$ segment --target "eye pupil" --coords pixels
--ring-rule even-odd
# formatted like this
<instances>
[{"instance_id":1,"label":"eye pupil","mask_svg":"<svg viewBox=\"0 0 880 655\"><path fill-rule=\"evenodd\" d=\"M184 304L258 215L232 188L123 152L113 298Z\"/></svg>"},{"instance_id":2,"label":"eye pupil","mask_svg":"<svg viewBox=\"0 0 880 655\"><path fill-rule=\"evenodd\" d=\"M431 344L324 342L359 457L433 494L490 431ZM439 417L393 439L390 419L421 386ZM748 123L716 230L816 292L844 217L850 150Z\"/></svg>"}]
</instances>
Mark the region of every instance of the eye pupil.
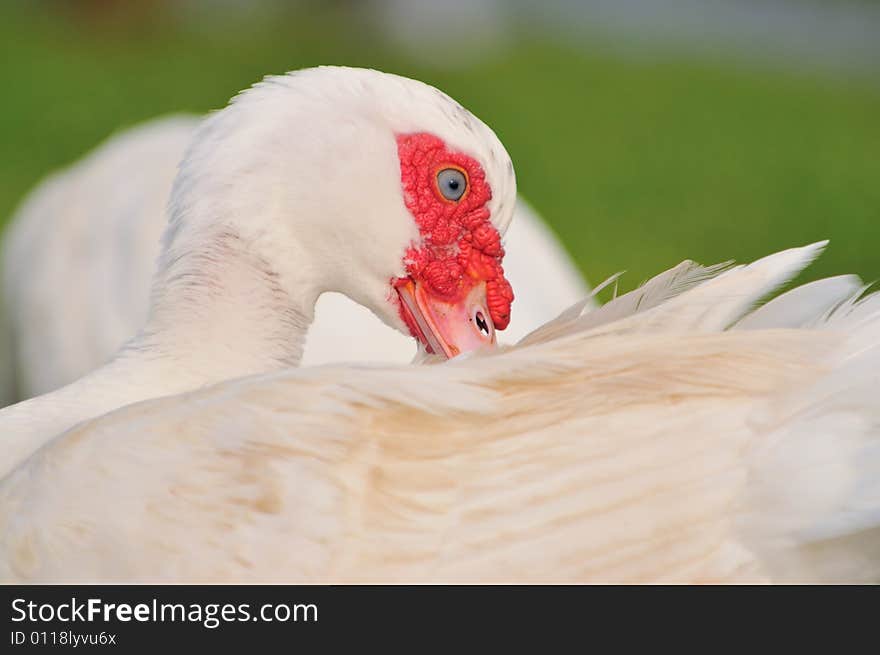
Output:
<instances>
[{"instance_id":1,"label":"eye pupil","mask_svg":"<svg viewBox=\"0 0 880 655\"><path fill-rule=\"evenodd\" d=\"M438 188L445 199L452 201L457 201L463 196L466 189L467 179L463 172L454 168L447 168L439 171L437 178Z\"/></svg>"}]
</instances>

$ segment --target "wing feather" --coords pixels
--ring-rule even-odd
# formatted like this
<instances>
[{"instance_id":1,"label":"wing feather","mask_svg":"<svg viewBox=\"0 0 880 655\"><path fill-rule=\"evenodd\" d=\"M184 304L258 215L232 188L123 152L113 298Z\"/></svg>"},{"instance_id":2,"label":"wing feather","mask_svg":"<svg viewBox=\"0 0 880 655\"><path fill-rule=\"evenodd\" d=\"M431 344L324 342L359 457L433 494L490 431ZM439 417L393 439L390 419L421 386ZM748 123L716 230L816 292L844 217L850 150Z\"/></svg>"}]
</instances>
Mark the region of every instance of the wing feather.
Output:
<instances>
[{"instance_id":1,"label":"wing feather","mask_svg":"<svg viewBox=\"0 0 880 655\"><path fill-rule=\"evenodd\" d=\"M880 410L875 400L880 364L880 296L844 300L814 328L724 330L814 256L816 247L781 254L710 278L645 311L596 327L575 316L556 336L502 351L423 367L317 367L235 380L206 389L128 406L72 429L41 450L0 483L0 577L7 580L350 582L431 581L478 582L878 580L880 568L876 537L880 524Z\"/></svg>"}]
</instances>

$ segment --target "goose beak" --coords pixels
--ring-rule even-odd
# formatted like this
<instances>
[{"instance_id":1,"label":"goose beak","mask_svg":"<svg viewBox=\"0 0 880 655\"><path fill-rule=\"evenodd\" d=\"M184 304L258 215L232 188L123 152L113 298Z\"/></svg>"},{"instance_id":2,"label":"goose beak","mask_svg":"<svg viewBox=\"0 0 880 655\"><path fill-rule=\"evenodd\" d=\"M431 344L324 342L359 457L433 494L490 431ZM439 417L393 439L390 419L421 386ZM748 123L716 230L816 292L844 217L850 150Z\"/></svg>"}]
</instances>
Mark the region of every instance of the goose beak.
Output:
<instances>
[{"instance_id":1,"label":"goose beak","mask_svg":"<svg viewBox=\"0 0 880 655\"><path fill-rule=\"evenodd\" d=\"M395 286L400 299L401 315L414 337L423 344L428 353L444 355L449 359L462 353L484 348L494 348L496 344L495 329L487 307L486 282L475 280L470 288L464 289L457 300L444 299L430 292L425 285L410 278L401 278Z\"/></svg>"}]
</instances>

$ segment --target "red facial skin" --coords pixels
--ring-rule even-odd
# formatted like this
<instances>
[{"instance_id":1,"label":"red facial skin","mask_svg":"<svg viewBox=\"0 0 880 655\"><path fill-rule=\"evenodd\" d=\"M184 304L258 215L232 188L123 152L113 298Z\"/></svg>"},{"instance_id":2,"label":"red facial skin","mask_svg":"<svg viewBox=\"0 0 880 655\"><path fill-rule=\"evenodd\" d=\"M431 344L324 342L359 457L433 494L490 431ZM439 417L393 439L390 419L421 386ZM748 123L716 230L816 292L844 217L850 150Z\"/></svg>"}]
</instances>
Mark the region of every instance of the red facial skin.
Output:
<instances>
[{"instance_id":1,"label":"red facial skin","mask_svg":"<svg viewBox=\"0 0 880 655\"><path fill-rule=\"evenodd\" d=\"M396 286L406 284L410 278L424 284L431 293L448 302L459 302L480 282L485 281L487 307L496 330L504 330L509 323L513 291L505 277L501 263L504 255L500 235L490 221L490 213L487 205L492 195L482 167L471 157L448 149L442 140L428 133L398 135L397 141L405 203L418 225L421 241L407 249L404 261L409 278L399 278L391 282ZM467 177L467 189L458 201L450 201L441 194L437 184L437 173L446 168L460 169ZM419 331L408 312L401 306L400 314L414 336L419 337Z\"/></svg>"}]
</instances>

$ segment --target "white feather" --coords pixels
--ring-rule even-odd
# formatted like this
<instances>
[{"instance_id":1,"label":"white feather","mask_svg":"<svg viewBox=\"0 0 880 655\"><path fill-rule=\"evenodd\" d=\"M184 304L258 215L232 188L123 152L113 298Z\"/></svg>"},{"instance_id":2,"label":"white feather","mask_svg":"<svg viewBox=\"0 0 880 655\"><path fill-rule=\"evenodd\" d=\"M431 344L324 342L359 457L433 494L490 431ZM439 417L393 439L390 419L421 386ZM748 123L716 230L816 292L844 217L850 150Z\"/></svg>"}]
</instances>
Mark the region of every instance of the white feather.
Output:
<instances>
[{"instance_id":1,"label":"white feather","mask_svg":"<svg viewBox=\"0 0 880 655\"><path fill-rule=\"evenodd\" d=\"M719 321L698 321L696 333L671 322L635 326L642 313L623 320L626 330L574 330L563 337L429 367L316 367L232 381L194 393L131 405L71 431L22 466L0 486L0 540L7 579L29 580L348 582L352 581L657 582L876 581L880 573L876 535L880 521L878 490L880 410L874 401L880 348L862 349L864 340L880 341L880 296L870 296L864 318L854 330L823 329L720 331ZM771 282L748 266L728 272L724 292L738 278L757 293ZM703 309L711 280L668 301L686 309L690 297ZM802 261L786 254L790 268L774 267L779 283Z\"/></svg>"},{"instance_id":2,"label":"white feather","mask_svg":"<svg viewBox=\"0 0 880 655\"><path fill-rule=\"evenodd\" d=\"M64 172L55 175L34 190L13 219L4 248L3 328L16 336L6 359L16 361L18 391L24 399L63 387L107 362L145 322L149 305L149 286L159 253L159 239L167 219L165 209L178 164L200 121L192 116L174 116L157 119L118 134ZM588 288L566 251L535 211L520 197L512 224L505 236L505 271L517 295L511 322L501 338L512 343L569 304L588 296ZM302 366L339 362L408 363L416 350L412 339L390 328L370 311L339 293L327 292L319 298L305 344ZM1 385L9 402L13 401L12 379Z\"/></svg>"},{"instance_id":3,"label":"white feather","mask_svg":"<svg viewBox=\"0 0 880 655\"><path fill-rule=\"evenodd\" d=\"M314 301L329 287L359 298L390 325L402 323L385 295L413 222L403 211L389 131L428 129L484 161L501 230L508 220L515 191L503 148L488 128L430 87L369 71L318 69L270 81L243 95L199 130L176 183L150 315L143 330L112 363L63 389L0 411L0 576L4 581L397 582L667 582L878 581L880 406L876 401L880 355L880 296L852 297L801 328L728 329L816 257L824 244L793 249L723 272L686 265L596 313L573 311L527 343L427 366L328 366L294 369ZM323 188L328 170L349 182L353 197ZM372 238L350 216L359 206ZM355 134L337 129L343 118L360 126ZM376 206L363 207L367 189Z\"/></svg>"},{"instance_id":4,"label":"white feather","mask_svg":"<svg viewBox=\"0 0 880 655\"><path fill-rule=\"evenodd\" d=\"M525 344L561 335L566 331L586 329L613 322L653 308L700 283L717 275L730 266L726 263L710 267L704 267L689 261L685 261L673 268L656 276L631 292L614 298L595 310L591 307L588 299L576 303L561 313L556 319L545 324L522 339L520 343ZM616 283L622 274L616 274L598 286L591 294L592 299L610 283ZM573 321L587 310L587 314L575 322Z\"/></svg>"},{"instance_id":5,"label":"white feather","mask_svg":"<svg viewBox=\"0 0 880 655\"><path fill-rule=\"evenodd\" d=\"M737 324L737 329L797 328L805 326L818 319L844 301L852 297L861 287L861 282L857 276L849 275L842 275L805 284L775 298L757 310L749 314Z\"/></svg>"}]
</instances>

